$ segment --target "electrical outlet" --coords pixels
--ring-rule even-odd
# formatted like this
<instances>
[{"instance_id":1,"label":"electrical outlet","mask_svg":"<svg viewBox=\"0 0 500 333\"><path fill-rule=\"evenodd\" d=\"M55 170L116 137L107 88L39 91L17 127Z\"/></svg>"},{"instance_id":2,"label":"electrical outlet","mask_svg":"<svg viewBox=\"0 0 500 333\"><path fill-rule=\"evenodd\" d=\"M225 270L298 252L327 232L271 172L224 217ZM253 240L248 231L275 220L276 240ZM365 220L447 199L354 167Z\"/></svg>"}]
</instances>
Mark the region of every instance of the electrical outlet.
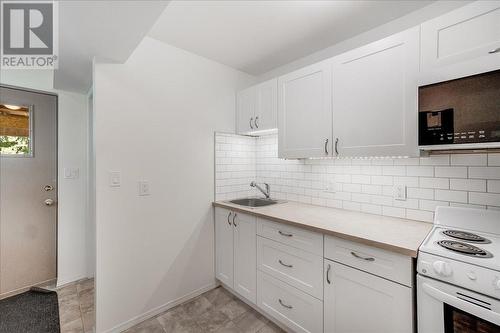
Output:
<instances>
[{"instance_id":1,"label":"electrical outlet","mask_svg":"<svg viewBox=\"0 0 500 333\"><path fill-rule=\"evenodd\" d=\"M112 187L120 187L121 185L121 175L119 171L110 171L109 174L109 186Z\"/></svg>"},{"instance_id":2,"label":"electrical outlet","mask_svg":"<svg viewBox=\"0 0 500 333\"><path fill-rule=\"evenodd\" d=\"M404 201L406 201L407 197L407 189L406 185L395 185L393 189L393 195L395 200Z\"/></svg>"},{"instance_id":3,"label":"electrical outlet","mask_svg":"<svg viewBox=\"0 0 500 333\"><path fill-rule=\"evenodd\" d=\"M149 196L150 194L150 185L148 181L139 181L138 184L138 195L141 196Z\"/></svg>"}]
</instances>

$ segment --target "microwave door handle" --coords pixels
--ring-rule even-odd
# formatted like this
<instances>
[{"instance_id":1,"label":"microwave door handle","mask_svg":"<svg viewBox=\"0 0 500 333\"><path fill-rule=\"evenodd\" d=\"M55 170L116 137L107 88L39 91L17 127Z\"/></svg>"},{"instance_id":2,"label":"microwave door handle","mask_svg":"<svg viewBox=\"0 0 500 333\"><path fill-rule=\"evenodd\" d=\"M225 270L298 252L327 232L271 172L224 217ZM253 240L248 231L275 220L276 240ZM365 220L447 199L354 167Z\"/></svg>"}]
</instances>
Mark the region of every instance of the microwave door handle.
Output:
<instances>
[{"instance_id":1,"label":"microwave door handle","mask_svg":"<svg viewBox=\"0 0 500 333\"><path fill-rule=\"evenodd\" d=\"M427 283L423 283L422 287L425 293L438 300L461 310L469 313L487 321L500 325L500 314L479 306L473 304L458 298L435 288Z\"/></svg>"}]
</instances>

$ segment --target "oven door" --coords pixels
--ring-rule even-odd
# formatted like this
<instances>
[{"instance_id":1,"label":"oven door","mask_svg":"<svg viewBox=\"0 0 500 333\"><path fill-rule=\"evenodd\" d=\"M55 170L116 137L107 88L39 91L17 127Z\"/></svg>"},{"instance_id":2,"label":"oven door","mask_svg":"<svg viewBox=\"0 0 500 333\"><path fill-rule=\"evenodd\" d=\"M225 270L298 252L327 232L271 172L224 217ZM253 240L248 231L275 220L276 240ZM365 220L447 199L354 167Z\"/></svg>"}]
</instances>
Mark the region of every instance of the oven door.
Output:
<instances>
[{"instance_id":1,"label":"oven door","mask_svg":"<svg viewBox=\"0 0 500 333\"><path fill-rule=\"evenodd\" d=\"M417 277L417 295L418 329L418 333L500 333L500 301L474 292L419 275Z\"/></svg>"}]
</instances>

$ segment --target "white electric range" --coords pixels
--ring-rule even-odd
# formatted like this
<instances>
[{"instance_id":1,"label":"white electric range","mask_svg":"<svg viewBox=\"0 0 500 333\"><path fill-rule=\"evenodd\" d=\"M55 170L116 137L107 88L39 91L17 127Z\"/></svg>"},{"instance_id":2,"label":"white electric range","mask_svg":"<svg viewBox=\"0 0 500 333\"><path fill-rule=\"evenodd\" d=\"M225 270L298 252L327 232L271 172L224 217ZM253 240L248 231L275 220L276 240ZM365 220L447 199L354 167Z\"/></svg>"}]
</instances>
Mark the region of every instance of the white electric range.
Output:
<instances>
[{"instance_id":1,"label":"white electric range","mask_svg":"<svg viewBox=\"0 0 500 333\"><path fill-rule=\"evenodd\" d=\"M418 333L470 333L474 332L489 333L500 333L500 211L452 207L438 207L435 214L434 227L419 249L417 264L417 295Z\"/></svg>"}]
</instances>

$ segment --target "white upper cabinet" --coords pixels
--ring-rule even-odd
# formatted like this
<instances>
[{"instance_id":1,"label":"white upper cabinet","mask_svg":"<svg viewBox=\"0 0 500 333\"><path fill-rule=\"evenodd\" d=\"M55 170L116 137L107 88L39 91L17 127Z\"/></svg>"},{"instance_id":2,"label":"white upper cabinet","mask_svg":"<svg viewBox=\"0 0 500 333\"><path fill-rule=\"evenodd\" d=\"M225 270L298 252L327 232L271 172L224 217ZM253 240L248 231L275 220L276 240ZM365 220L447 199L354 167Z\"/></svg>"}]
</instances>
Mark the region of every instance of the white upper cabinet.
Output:
<instances>
[{"instance_id":1,"label":"white upper cabinet","mask_svg":"<svg viewBox=\"0 0 500 333\"><path fill-rule=\"evenodd\" d=\"M331 79L331 61L328 60L306 67L278 78L278 129L279 145L278 154L280 158L301 158L331 156L332 152L331 146L332 138Z\"/></svg>"},{"instance_id":2,"label":"white upper cabinet","mask_svg":"<svg viewBox=\"0 0 500 333\"><path fill-rule=\"evenodd\" d=\"M254 124L257 131L261 131L275 129L277 128L277 78L261 83L257 87L256 95L257 97L257 107L255 113Z\"/></svg>"},{"instance_id":3,"label":"white upper cabinet","mask_svg":"<svg viewBox=\"0 0 500 333\"><path fill-rule=\"evenodd\" d=\"M277 79L272 79L238 92L237 97L237 132L240 134L250 134L259 132L272 130L277 128Z\"/></svg>"},{"instance_id":4,"label":"white upper cabinet","mask_svg":"<svg viewBox=\"0 0 500 333\"><path fill-rule=\"evenodd\" d=\"M454 65L453 71L459 76L500 68L500 1L477 1L421 24L421 31L422 35L421 44L422 51L421 55L422 71L429 71L449 65Z\"/></svg>"},{"instance_id":5,"label":"white upper cabinet","mask_svg":"<svg viewBox=\"0 0 500 333\"><path fill-rule=\"evenodd\" d=\"M414 156L418 155L417 142L417 82L419 66L419 28L417 27L345 53L333 58L333 82L332 86L333 98L333 116L334 150L340 156Z\"/></svg>"},{"instance_id":6,"label":"white upper cabinet","mask_svg":"<svg viewBox=\"0 0 500 333\"><path fill-rule=\"evenodd\" d=\"M256 88L257 87L253 86L248 88L237 93L237 132L240 134L246 134L254 130L254 121L256 105Z\"/></svg>"}]
</instances>

